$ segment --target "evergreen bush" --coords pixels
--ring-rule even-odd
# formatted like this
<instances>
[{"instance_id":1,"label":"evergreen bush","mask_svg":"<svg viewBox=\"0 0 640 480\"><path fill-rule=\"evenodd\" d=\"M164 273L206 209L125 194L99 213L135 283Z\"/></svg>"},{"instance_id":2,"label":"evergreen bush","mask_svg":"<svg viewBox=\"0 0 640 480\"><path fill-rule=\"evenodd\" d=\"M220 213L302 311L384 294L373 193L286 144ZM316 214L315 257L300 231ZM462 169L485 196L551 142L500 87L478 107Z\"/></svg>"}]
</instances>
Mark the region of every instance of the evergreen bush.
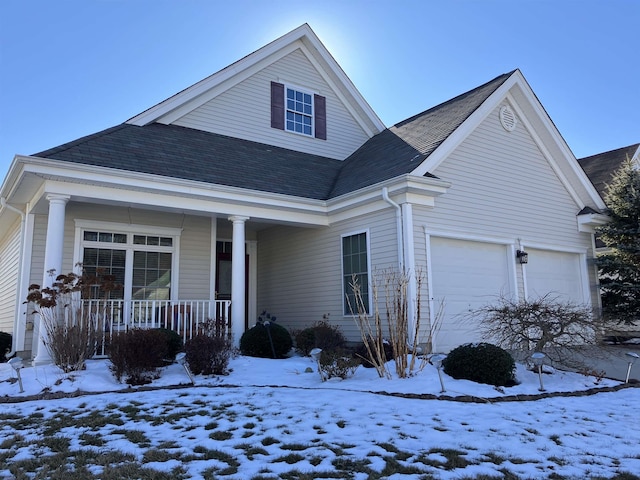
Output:
<instances>
[{"instance_id":1,"label":"evergreen bush","mask_svg":"<svg viewBox=\"0 0 640 480\"><path fill-rule=\"evenodd\" d=\"M324 350L329 349L333 349L342 347L347 342L338 325L332 325L325 321L321 321L305 329L296 334L295 339L297 348L303 355L308 356L311 350L315 348L320 348Z\"/></svg>"},{"instance_id":2,"label":"evergreen bush","mask_svg":"<svg viewBox=\"0 0 640 480\"><path fill-rule=\"evenodd\" d=\"M12 347L12 335L8 333L0 331L0 363L8 362L6 361L9 360L5 357L6 353L10 352Z\"/></svg>"},{"instance_id":3,"label":"evergreen bush","mask_svg":"<svg viewBox=\"0 0 640 480\"><path fill-rule=\"evenodd\" d=\"M141 385L149 383L155 378L159 378L159 368L165 365L168 351L167 335L158 329L132 329L125 332L114 333L108 351L110 360L112 364L110 368L117 380L121 381L124 376L129 385Z\"/></svg>"},{"instance_id":4,"label":"evergreen bush","mask_svg":"<svg viewBox=\"0 0 640 480\"><path fill-rule=\"evenodd\" d=\"M192 373L198 375L198 374L209 375L223 375L228 374L228 367L229 361L233 354L233 350L231 342L227 337L219 336L211 336L201 333L196 335L185 343L186 360Z\"/></svg>"},{"instance_id":5,"label":"evergreen bush","mask_svg":"<svg viewBox=\"0 0 640 480\"><path fill-rule=\"evenodd\" d=\"M478 343L476 344L465 344L455 348L449 353L442 363L444 372L456 379L467 379L475 382L499 386L511 386L515 384L514 372L515 368L515 362L512 356L505 350L497 346L487 343Z\"/></svg>"},{"instance_id":6,"label":"evergreen bush","mask_svg":"<svg viewBox=\"0 0 640 480\"><path fill-rule=\"evenodd\" d=\"M290 351L293 345L293 340L288 330L284 327L272 321L267 323L258 323L252 328L244 332L240 340L240 350L243 355L265 358L285 358Z\"/></svg>"},{"instance_id":7,"label":"evergreen bush","mask_svg":"<svg viewBox=\"0 0 640 480\"><path fill-rule=\"evenodd\" d=\"M165 340L167 344L167 349L166 360L173 362L177 354L183 350L184 344L181 336L175 331L170 329L162 328L158 328L157 330L165 335Z\"/></svg>"}]
</instances>

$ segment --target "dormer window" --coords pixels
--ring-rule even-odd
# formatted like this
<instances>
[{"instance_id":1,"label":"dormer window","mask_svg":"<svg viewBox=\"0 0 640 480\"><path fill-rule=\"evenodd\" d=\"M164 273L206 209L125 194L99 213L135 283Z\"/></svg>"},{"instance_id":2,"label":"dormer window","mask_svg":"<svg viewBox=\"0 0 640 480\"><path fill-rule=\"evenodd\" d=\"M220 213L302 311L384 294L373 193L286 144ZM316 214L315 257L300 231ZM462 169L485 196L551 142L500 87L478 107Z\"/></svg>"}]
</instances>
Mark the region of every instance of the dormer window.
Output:
<instances>
[{"instance_id":1,"label":"dormer window","mask_svg":"<svg viewBox=\"0 0 640 480\"><path fill-rule=\"evenodd\" d=\"M323 140L327 140L326 127L326 97L308 92L298 88L271 81L271 127L282 130L293 132Z\"/></svg>"},{"instance_id":2,"label":"dormer window","mask_svg":"<svg viewBox=\"0 0 640 480\"><path fill-rule=\"evenodd\" d=\"M286 119L285 126L286 130L312 136L313 112L313 99L311 94L288 87L286 89Z\"/></svg>"}]
</instances>

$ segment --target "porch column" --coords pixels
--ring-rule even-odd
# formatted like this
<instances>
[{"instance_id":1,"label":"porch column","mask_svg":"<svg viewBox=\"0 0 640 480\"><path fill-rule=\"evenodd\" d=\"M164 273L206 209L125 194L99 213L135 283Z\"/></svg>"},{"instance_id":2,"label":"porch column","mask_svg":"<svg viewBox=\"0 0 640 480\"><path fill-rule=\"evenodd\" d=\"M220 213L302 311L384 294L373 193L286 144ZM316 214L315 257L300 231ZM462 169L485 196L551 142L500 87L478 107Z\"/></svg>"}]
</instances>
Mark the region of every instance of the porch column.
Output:
<instances>
[{"instance_id":1,"label":"porch column","mask_svg":"<svg viewBox=\"0 0 640 480\"><path fill-rule=\"evenodd\" d=\"M42 287L51 287L55 280L56 276L62 273L64 237L65 209L70 197L66 195L50 194L45 197L49 203L48 221L45 247L44 264L44 272L43 276ZM39 365L51 363L52 359L45 345L47 338L47 332L42 318L40 318L38 324L37 341L37 354L33 361L33 365Z\"/></svg>"},{"instance_id":2,"label":"porch column","mask_svg":"<svg viewBox=\"0 0 640 480\"><path fill-rule=\"evenodd\" d=\"M240 339L245 330L245 301L246 297L245 284L245 222L250 218L243 216L229 216L229 221L233 222L232 245L232 263L231 296L232 301L231 308L231 318L233 342L235 346L239 346Z\"/></svg>"}]
</instances>

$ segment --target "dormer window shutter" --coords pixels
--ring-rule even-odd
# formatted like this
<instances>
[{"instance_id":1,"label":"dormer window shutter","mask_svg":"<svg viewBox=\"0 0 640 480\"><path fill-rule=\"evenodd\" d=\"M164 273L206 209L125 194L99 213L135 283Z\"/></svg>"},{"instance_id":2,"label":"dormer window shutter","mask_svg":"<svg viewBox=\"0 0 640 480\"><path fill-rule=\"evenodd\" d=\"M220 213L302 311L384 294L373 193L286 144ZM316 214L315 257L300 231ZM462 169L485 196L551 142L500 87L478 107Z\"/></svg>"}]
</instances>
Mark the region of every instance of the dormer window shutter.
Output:
<instances>
[{"instance_id":1,"label":"dormer window shutter","mask_svg":"<svg viewBox=\"0 0 640 480\"><path fill-rule=\"evenodd\" d=\"M314 97L314 111L315 119L314 117L315 129L315 138L325 140L327 139L326 130L326 97L315 94Z\"/></svg>"},{"instance_id":2,"label":"dormer window shutter","mask_svg":"<svg viewBox=\"0 0 640 480\"><path fill-rule=\"evenodd\" d=\"M284 112L285 103L284 92L284 85L276 82L271 82L271 127L284 130L285 113Z\"/></svg>"}]
</instances>

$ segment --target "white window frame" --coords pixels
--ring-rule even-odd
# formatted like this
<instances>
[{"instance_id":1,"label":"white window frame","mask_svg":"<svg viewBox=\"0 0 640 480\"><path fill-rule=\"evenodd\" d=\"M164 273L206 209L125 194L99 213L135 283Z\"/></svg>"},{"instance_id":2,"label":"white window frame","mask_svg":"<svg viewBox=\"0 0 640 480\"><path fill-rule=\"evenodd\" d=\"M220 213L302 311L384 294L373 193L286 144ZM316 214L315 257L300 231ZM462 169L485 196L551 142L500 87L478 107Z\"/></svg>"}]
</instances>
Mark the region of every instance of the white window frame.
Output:
<instances>
[{"instance_id":1,"label":"white window frame","mask_svg":"<svg viewBox=\"0 0 640 480\"><path fill-rule=\"evenodd\" d=\"M292 84L284 83L284 131L308 137L314 137L315 127L315 92ZM287 97L288 90L291 90L305 94L311 95L311 111L310 115L298 112L295 110L290 110L287 105L288 101L288 95ZM298 132L294 130L290 130L287 126L287 112L291 111L306 116L310 116L311 122L311 128L310 133Z\"/></svg>"},{"instance_id":2,"label":"white window frame","mask_svg":"<svg viewBox=\"0 0 640 480\"><path fill-rule=\"evenodd\" d=\"M85 246L89 246L101 248L117 249L126 250L125 271L124 300L132 301L133 271L133 256L135 250L144 251L172 253L172 259L171 266L170 301L178 300L178 292L180 237L183 229L177 228L163 227L82 220L75 219L74 266L82 263ZM127 234L127 243L103 243L84 240L84 231L98 231ZM132 243L134 235L166 237L171 237L173 245L170 247L166 246L140 245ZM78 270L76 273L81 274Z\"/></svg>"},{"instance_id":3,"label":"white window frame","mask_svg":"<svg viewBox=\"0 0 640 480\"><path fill-rule=\"evenodd\" d=\"M367 268L368 283L366 287L368 294L368 312L367 316L371 316L373 313L372 282L373 282L371 266L370 229L364 229L347 233L341 235L340 240L340 265L341 285L342 307L342 312L344 317L350 317L354 315L349 311L348 312L349 306L345 297L345 288L344 255L343 242L346 237L351 237L356 235L365 234L366 240Z\"/></svg>"}]
</instances>

